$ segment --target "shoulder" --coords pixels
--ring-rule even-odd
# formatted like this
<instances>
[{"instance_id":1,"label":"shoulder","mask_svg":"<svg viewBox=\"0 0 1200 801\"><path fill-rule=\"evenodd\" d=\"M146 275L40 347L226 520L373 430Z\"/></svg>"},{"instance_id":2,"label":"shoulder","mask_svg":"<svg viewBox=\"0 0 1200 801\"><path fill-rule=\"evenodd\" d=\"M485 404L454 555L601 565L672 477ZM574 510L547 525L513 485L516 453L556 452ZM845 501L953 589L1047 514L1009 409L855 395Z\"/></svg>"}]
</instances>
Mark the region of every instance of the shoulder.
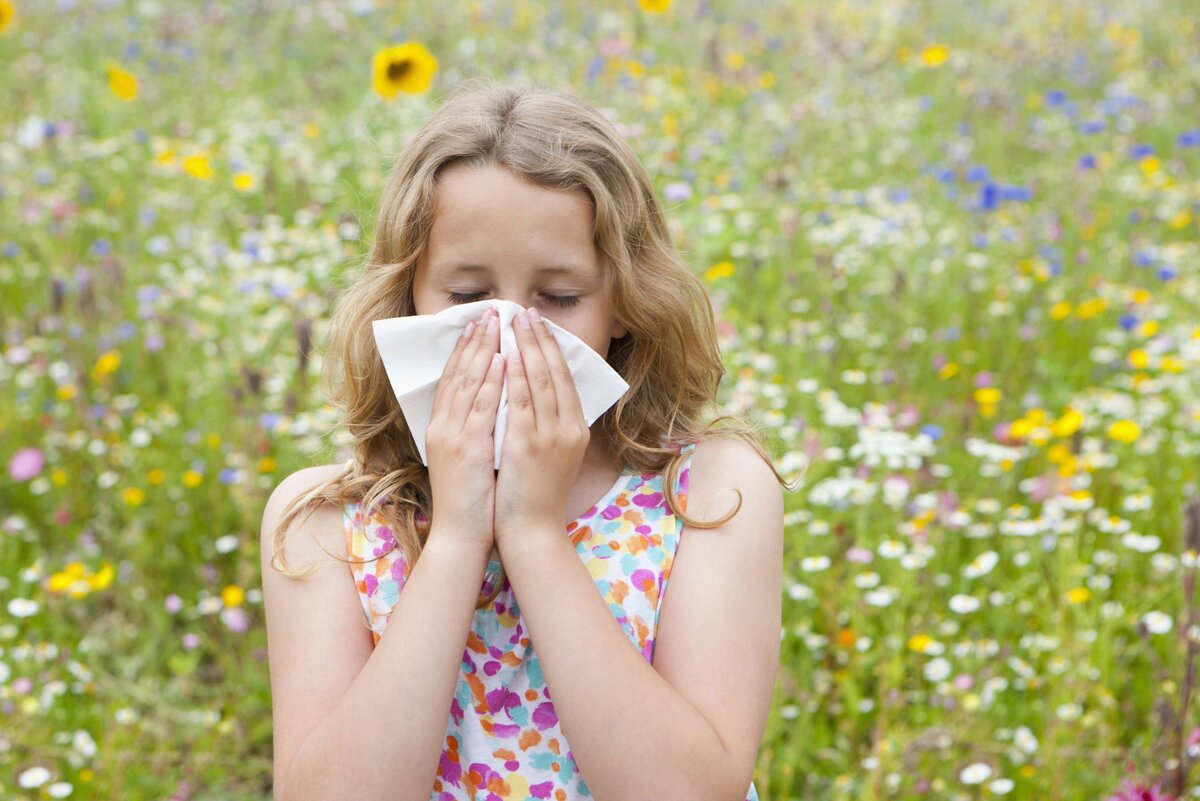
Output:
<instances>
[{"instance_id":1,"label":"shoulder","mask_svg":"<svg viewBox=\"0 0 1200 801\"><path fill-rule=\"evenodd\" d=\"M738 506L740 492L742 508L752 516L760 517L760 523L770 522L777 514L782 530L783 492L772 465L747 442L741 439L711 438L693 443L688 466L687 494L689 499L686 510L689 517L705 520L723 517Z\"/></svg>"},{"instance_id":2,"label":"shoulder","mask_svg":"<svg viewBox=\"0 0 1200 801\"><path fill-rule=\"evenodd\" d=\"M342 518L344 510L327 501L318 504L293 518L284 537L287 549L288 567L299 567L309 563L312 556L319 556L322 552L345 555L344 532ZM263 552L269 561L273 547L275 531L285 511L293 500L335 477L344 470L344 464L328 464L301 468L285 476L274 488L265 505L262 518L261 541ZM293 554L300 557L299 565L293 558ZM293 536L297 533L304 536Z\"/></svg>"}]
</instances>

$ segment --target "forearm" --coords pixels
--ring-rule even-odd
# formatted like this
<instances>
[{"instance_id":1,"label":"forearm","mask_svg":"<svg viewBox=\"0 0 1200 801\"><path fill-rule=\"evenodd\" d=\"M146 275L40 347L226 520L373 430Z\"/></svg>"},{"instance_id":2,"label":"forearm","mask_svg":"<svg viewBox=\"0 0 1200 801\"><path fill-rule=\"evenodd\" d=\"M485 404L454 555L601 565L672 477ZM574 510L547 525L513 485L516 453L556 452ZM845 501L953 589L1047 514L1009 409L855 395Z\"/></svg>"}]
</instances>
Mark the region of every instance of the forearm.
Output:
<instances>
[{"instance_id":1,"label":"forearm","mask_svg":"<svg viewBox=\"0 0 1200 801\"><path fill-rule=\"evenodd\" d=\"M633 646L619 626L567 537L549 531L528 537L516 536L499 545L505 568L545 676L562 730L586 783L597 801L631 801L652 798L660 801L726 798L731 789L731 760L716 731L699 710L658 673Z\"/></svg>"},{"instance_id":2,"label":"forearm","mask_svg":"<svg viewBox=\"0 0 1200 801\"><path fill-rule=\"evenodd\" d=\"M427 801L432 793L457 678L489 554L488 550L438 538L435 530L412 569L379 642L361 672L331 713L310 733L298 749L282 784L287 801L311 801L346 798L348 794L361 801Z\"/></svg>"}]
</instances>

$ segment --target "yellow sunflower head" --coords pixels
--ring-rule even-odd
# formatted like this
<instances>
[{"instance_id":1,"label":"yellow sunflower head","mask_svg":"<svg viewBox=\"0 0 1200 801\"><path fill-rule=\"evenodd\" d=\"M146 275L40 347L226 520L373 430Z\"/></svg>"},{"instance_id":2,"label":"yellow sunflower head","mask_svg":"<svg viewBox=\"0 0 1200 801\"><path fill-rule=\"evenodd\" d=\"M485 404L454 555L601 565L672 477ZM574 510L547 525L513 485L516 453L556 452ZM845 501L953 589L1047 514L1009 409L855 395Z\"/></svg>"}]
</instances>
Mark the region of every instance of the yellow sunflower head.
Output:
<instances>
[{"instance_id":1,"label":"yellow sunflower head","mask_svg":"<svg viewBox=\"0 0 1200 801\"><path fill-rule=\"evenodd\" d=\"M10 27L16 15L15 4L10 0L0 0L0 32L3 32Z\"/></svg>"},{"instance_id":2,"label":"yellow sunflower head","mask_svg":"<svg viewBox=\"0 0 1200 801\"><path fill-rule=\"evenodd\" d=\"M373 60L373 87L383 98L391 100L399 91L416 94L427 91L438 66L437 60L424 46L415 42L408 42L383 49L376 53Z\"/></svg>"}]
</instances>

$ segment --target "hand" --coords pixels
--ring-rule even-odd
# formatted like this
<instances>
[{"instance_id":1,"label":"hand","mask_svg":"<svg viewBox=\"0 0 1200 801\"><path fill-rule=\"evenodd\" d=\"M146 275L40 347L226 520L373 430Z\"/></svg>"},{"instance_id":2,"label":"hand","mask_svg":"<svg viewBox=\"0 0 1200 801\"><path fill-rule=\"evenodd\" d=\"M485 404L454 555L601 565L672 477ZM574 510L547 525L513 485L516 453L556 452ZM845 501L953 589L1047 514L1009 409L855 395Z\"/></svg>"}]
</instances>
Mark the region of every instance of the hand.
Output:
<instances>
[{"instance_id":1,"label":"hand","mask_svg":"<svg viewBox=\"0 0 1200 801\"><path fill-rule=\"evenodd\" d=\"M590 439L590 433L572 375L553 334L543 321L534 317L529 328L523 325L522 314L518 314L514 328L518 349L510 358L508 364L507 429L502 447L501 464L495 487L495 536L498 549L511 538L520 539L526 532L539 529L565 530L567 500Z\"/></svg>"},{"instance_id":2,"label":"hand","mask_svg":"<svg viewBox=\"0 0 1200 801\"><path fill-rule=\"evenodd\" d=\"M479 546L490 551L494 543L495 452L494 431L505 364L492 365L493 355L499 352L500 338L496 311L489 307L478 325L470 322L455 346L436 388L430 422L426 432L426 451L432 498L432 516L430 533Z\"/></svg>"}]
</instances>

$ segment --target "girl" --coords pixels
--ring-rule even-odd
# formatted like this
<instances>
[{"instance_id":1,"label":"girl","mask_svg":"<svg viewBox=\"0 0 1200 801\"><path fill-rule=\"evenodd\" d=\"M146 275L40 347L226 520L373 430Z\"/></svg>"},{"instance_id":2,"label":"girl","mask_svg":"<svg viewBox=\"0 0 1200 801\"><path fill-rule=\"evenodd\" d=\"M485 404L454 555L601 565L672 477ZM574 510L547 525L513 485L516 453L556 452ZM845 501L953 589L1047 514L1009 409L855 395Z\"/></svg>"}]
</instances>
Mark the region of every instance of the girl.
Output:
<instances>
[{"instance_id":1,"label":"girl","mask_svg":"<svg viewBox=\"0 0 1200 801\"><path fill-rule=\"evenodd\" d=\"M773 693L780 643L783 541L782 482L752 425L718 428L701 417L713 404L723 370L711 307L702 285L674 250L650 177L611 123L577 96L552 88L503 86L482 79L455 91L406 145L387 179L368 263L335 305L325 377L353 438L354 456L347 464L302 469L282 480L266 504L262 525L262 573L273 703L275 796L279 799L558 799L732 801L759 798L751 778ZM467 325L438 385L423 464L375 349L371 321L481 301L478 325ZM543 315L590 344L631 387L589 430L569 370ZM501 364L492 299L529 307L514 325L519 358ZM503 381L509 390L509 422L498 472L493 470L493 426ZM320 560L325 553L351 569L292 571L288 562ZM688 496L693 510L728 512L707 522L686 515Z\"/></svg>"}]
</instances>

